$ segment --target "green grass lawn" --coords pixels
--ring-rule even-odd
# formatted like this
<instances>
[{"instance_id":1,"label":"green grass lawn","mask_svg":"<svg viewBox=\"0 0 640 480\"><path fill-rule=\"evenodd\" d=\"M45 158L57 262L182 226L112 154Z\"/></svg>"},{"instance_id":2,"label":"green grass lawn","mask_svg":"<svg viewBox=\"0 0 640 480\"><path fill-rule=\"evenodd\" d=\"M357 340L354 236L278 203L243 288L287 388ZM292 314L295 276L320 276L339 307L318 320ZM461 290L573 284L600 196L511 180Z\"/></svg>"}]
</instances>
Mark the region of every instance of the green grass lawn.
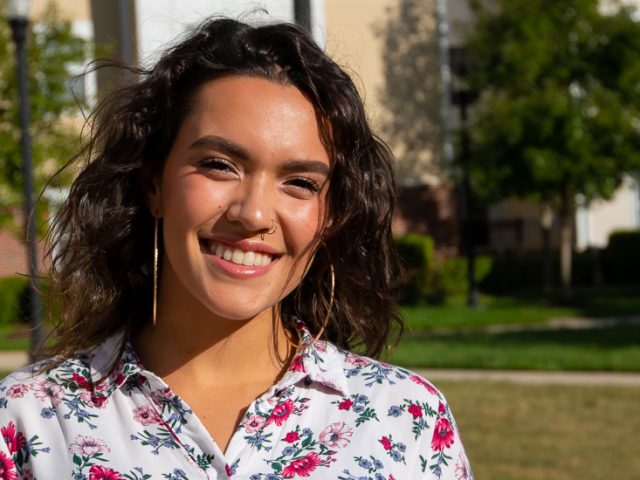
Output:
<instances>
[{"instance_id":1,"label":"green grass lawn","mask_svg":"<svg viewBox=\"0 0 640 480\"><path fill-rule=\"evenodd\" d=\"M569 305L564 306L550 298L534 294L515 296L495 296L481 295L480 308L474 309L467 308L464 297L452 297L445 305L407 306L402 308L408 329L453 328L468 328L510 324L541 324L558 317L586 317L597 318L636 315L640 317L640 285L636 288L576 289L574 296L574 301Z\"/></svg>"},{"instance_id":2,"label":"green grass lawn","mask_svg":"<svg viewBox=\"0 0 640 480\"><path fill-rule=\"evenodd\" d=\"M592 318L640 316L640 296L631 289L586 289L577 291L571 306L559 306L544 298L528 296L512 297L482 297L482 308L469 310L464 304L464 299L454 297L447 306L420 306L403 308L407 330L389 361L412 368L465 368L640 371L640 324L634 323L584 330L535 330L542 324L559 317L588 317ZM520 327L522 331L488 332L483 327L496 326Z\"/></svg>"},{"instance_id":3,"label":"green grass lawn","mask_svg":"<svg viewBox=\"0 0 640 480\"><path fill-rule=\"evenodd\" d=\"M470 309L459 301L455 301L445 306L411 306L403 307L402 311L408 328L414 330L437 328L466 328L483 327L491 325L518 324L537 324L544 323L553 318L575 316L580 314L579 309L564 307L554 307L541 302L526 302L513 298L504 298L500 299L484 298L482 306L476 309Z\"/></svg>"},{"instance_id":4,"label":"green grass lawn","mask_svg":"<svg viewBox=\"0 0 640 480\"><path fill-rule=\"evenodd\" d=\"M0 325L0 351L5 350L27 350L29 347L29 331L27 327L22 327L14 325Z\"/></svg>"},{"instance_id":5,"label":"green grass lawn","mask_svg":"<svg viewBox=\"0 0 640 480\"><path fill-rule=\"evenodd\" d=\"M458 424L476 479L520 480L638 479L640 470L640 456L638 452L640 421L638 411L639 387L556 386L524 385L494 382L442 381L436 384L446 395Z\"/></svg>"},{"instance_id":6,"label":"green grass lawn","mask_svg":"<svg viewBox=\"0 0 640 480\"><path fill-rule=\"evenodd\" d=\"M640 371L640 324L584 330L528 331L491 334L478 332L447 335L405 335L397 347L390 361L411 368L484 368L507 369L574 370Z\"/></svg>"}]
</instances>

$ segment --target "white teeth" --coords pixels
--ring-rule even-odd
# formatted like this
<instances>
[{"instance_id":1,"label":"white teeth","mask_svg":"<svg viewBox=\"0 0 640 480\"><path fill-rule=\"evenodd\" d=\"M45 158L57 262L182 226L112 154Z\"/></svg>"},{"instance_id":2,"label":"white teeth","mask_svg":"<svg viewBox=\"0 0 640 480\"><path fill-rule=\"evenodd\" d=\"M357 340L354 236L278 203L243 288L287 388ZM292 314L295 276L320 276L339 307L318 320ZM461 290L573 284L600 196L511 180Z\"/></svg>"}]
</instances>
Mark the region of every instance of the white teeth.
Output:
<instances>
[{"instance_id":1,"label":"white teeth","mask_svg":"<svg viewBox=\"0 0 640 480\"><path fill-rule=\"evenodd\" d=\"M239 264L243 264L244 258L244 253L243 251L239 249L234 249L233 254L231 261L234 263Z\"/></svg>"},{"instance_id":2,"label":"white teeth","mask_svg":"<svg viewBox=\"0 0 640 480\"><path fill-rule=\"evenodd\" d=\"M254 261L256 254L251 251L244 253L244 257L243 264L247 266L252 266L254 265Z\"/></svg>"},{"instance_id":3,"label":"white teeth","mask_svg":"<svg viewBox=\"0 0 640 480\"><path fill-rule=\"evenodd\" d=\"M239 265L252 266L262 266L270 264L273 260L272 256L268 254L251 251L246 252L240 249L235 249L209 241L207 250L218 257Z\"/></svg>"}]
</instances>

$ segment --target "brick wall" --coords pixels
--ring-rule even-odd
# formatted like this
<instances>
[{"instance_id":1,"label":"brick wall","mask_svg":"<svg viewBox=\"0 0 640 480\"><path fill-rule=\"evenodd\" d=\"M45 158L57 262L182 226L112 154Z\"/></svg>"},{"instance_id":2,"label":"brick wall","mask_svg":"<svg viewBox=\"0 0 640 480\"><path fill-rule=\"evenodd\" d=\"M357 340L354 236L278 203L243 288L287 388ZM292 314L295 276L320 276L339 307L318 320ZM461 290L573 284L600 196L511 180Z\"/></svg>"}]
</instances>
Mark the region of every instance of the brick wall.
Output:
<instances>
[{"instance_id":1,"label":"brick wall","mask_svg":"<svg viewBox=\"0 0 640 480\"><path fill-rule=\"evenodd\" d=\"M437 254L443 256L454 256L458 254L460 239L459 220L456 193L453 186L445 185L436 186L423 185L414 187L405 187L400 190L397 206L393 222L393 230L395 235L402 235L408 233L429 234L434 240Z\"/></svg>"},{"instance_id":2,"label":"brick wall","mask_svg":"<svg viewBox=\"0 0 640 480\"><path fill-rule=\"evenodd\" d=\"M27 251L26 247L18 237L12 232L8 230L0 230L0 278L8 276L23 275L28 275L27 256ZM39 265L42 269L43 246L41 241L38 247L39 258Z\"/></svg>"}]
</instances>

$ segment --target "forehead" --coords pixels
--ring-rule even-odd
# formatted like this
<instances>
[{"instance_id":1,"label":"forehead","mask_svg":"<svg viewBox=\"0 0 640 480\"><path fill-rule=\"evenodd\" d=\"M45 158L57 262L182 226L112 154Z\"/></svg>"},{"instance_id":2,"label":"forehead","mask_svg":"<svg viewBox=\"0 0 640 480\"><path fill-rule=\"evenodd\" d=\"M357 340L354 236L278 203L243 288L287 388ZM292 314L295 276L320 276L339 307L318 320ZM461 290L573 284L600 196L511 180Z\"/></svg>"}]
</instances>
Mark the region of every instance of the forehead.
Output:
<instances>
[{"instance_id":1,"label":"forehead","mask_svg":"<svg viewBox=\"0 0 640 480\"><path fill-rule=\"evenodd\" d=\"M326 153L321 138L320 127L314 106L298 88L290 84L284 84L263 78L230 76L210 81L200 85L192 99L190 111L179 131L179 138L186 128L191 136L210 134L212 130L233 140L249 144L262 142L281 148L300 148L316 151L320 148L326 157Z\"/></svg>"}]
</instances>

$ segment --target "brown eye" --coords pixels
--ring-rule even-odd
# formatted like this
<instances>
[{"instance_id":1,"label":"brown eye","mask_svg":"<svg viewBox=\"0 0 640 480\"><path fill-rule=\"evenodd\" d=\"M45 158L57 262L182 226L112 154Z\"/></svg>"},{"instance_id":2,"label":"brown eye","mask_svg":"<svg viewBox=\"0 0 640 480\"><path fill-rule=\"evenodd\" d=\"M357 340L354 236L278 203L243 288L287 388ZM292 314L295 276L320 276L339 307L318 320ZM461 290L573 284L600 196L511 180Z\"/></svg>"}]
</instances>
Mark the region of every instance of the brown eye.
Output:
<instances>
[{"instance_id":1,"label":"brown eye","mask_svg":"<svg viewBox=\"0 0 640 480\"><path fill-rule=\"evenodd\" d=\"M229 162L221 158L215 157L208 157L198 162L198 167L202 169L209 170L221 171L226 172L235 172L235 167Z\"/></svg>"},{"instance_id":2,"label":"brown eye","mask_svg":"<svg viewBox=\"0 0 640 480\"><path fill-rule=\"evenodd\" d=\"M320 191L321 187L318 183L308 178L302 177L296 177L291 179L286 183L289 185L307 190L312 193L316 193Z\"/></svg>"}]
</instances>

